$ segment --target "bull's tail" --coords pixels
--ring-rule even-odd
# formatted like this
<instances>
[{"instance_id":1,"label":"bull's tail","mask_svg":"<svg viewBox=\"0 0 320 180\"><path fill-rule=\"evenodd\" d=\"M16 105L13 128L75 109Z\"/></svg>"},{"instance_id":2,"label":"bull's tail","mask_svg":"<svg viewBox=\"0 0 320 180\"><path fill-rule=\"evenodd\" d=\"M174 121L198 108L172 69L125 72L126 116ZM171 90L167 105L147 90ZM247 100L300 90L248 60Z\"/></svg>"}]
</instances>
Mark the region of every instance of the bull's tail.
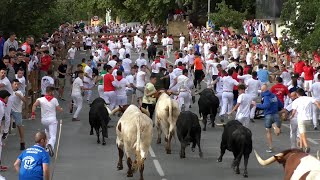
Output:
<instances>
[{"instance_id":1,"label":"bull's tail","mask_svg":"<svg viewBox=\"0 0 320 180\"><path fill-rule=\"evenodd\" d=\"M176 139L176 135L175 130L176 124L174 123L173 125L173 107L174 109L173 104L173 100L170 100L169 107L169 114L168 121L170 122L169 125L169 134L167 135L171 136ZM168 139L170 138L168 137L167 137Z\"/></svg>"},{"instance_id":2,"label":"bull's tail","mask_svg":"<svg viewBox=\"0 0 320 180\"><path fill-rule=\"evenodd\" d=\"M143 118L141 113L140 115L139 113L136 124L137 127L136 142L134 145L136 158L136 162L137 162L133 167L133 171L137 171L141 166L141 165L143 162L141 155L141 145L140 147L141 141L141 135L142 127L141 129L142 124L141 126L142 121L141 118Z\"/></svg>"}]
</instances>

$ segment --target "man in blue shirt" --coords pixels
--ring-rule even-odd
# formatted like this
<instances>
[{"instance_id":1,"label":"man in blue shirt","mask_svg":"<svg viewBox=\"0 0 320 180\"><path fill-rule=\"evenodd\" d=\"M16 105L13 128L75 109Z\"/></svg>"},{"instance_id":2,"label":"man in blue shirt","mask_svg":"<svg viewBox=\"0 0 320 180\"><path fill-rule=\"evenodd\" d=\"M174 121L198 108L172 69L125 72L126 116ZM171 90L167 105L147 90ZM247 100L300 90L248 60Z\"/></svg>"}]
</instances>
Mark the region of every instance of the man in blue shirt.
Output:
<instances>
[{"instance_id":1,"label":"man in blue shirt","mask_svg":"<svg viewBox=\"0 0 320 180\"><path fill-rule=\"evenodd\" d=\"M263 65L261 64L259 64L257 73L258 77L259 80L263 83L268 83L269 81L269 71L265 69L263 69Z\"/></svg>"},{"instance_id":2,"label":"man in blue shirt","mask_svg":"<svg viewBox=\"0 0 320 180\"><path fill-rule=\"evenodd\" d=\"M15 170L20 173L19 174L19 180L48 180L50 179L50 175L49 164L50 160L48 152L45 149L48 140L45 133L43 132L38 132L35 136L35 140L36 144L33 146L25 150L18 158L14 164Z\"/></svg>"}]
</instances>

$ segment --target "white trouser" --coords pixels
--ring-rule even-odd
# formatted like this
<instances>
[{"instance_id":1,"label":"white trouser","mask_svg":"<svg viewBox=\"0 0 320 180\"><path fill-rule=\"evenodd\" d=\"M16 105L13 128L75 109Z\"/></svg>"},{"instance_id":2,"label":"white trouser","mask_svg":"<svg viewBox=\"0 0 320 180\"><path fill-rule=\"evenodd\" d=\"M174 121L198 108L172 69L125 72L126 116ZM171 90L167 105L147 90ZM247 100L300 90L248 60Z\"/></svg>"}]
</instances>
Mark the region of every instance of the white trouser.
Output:
<instances>
[{"instance_id":1,"label":"white trouser","mask_svg":"<svg viewBox=\"0 0 320 180\"><path fill-rule=\"evenodd\" d=\"M312 120L313 122L313 126L316 127L317 127L317 123L319 112L319 110L315 104L314 103L312 108L313 110L313 114L312 112L313 116Z\"/></svg>"},{"instance_id":2,"label":"white trouser","mask_svg":"<svg viewBox=\"0 0 320 180\"><path fill-rule=\"evenodd\" d=\"M92 90L87 90L86 89L85 94L87 97L87 101L90 101L91 99L92 94ZM91 88L94 86L91 84L85 83L84 86L84 88Z\"/></svg>"},{"instance_id":3,"label":"white trouser","mask_svg":"<svg viewBox=\"0 0 320 180\"><path fill-rule=\"evenodd\" d=\"M115 108L116 102L116 95L115 91L105 91L104 94L104 99L107 104L111 104L109 106L110 110L113 110Z\"/></svg>"},{"instance_id":4,"label":"white trouser","mask_svg":"<svg viewBox=\"0 0 320 180\"><path fill-rule=\"evenodd\" d=\"M173 48L173 45L167 45L167 54L168 58L170 58L170 54Z\"/></svg>"},{"instance_id":5,"label":"white trouser","mask_svg":"<svg viewBox=\"0 0 320 180\"><path fill-rule=\"evenodd\" d=\"M305 80L304 83L304 90L308 92L309 92L311 87L313 83L313 80Z\"/></svg>"},{"instance_id":6,"label":"white trouser","mask_svg":"<svg viewBox=\"0 0 320 180\"><path fill-rule=\"evenodd\" d=\"M298 127L297 120L298 119L294 118L290 120L290 137L291 149L296 148L297 148L297 138L299 134L298 131Z\"/></svg>"},{"instance_id":7,"label":"white trouser","mask_svg":"<svg viewBox=\"0 0 320 180\"><path fill-rule=\"evenodd\" d=\"M182 107L183 104L185 107L185 111L188 111L189 109L191 98L191 94L187 91L185 92L180 92L178 96L178 102L180 111Z\"/></svg>"},{"instance_id":8,"label":"white trouser","mask_svg":"<svg viewBox=\"0 0 320 180\"><path fill-rule=\"evenodd\" d=\"M0 159L1 161L2 149L3 145L2 141L3 131L3 125L4 123L1 119L0 121Z\"/></svg>"},{"instance_id":9,"label":"white trouser","mask_svg":"<svg viewBox=\"0 0 320 180\"><path fill-rule=\"evenodd\" d=\"M185 43L180 43L180 51L183 51L184 49L184 47Z\"/></svg>"},{"instance_id":10,"label":"white trouser","mask_svg":"<svg viewBox=\"0 0 320 180\"><path fill-rule=\"evenodd\" d=\"M55 143L56 141L57 125L57 120L55 119L42 119L41 122L44 126L45 128L45 132L47 136L48 140L48 144L50 144L54 150Z\"/></svg>"},{"instance_id":11,"label":"white trouser","mask_svg":"<svg viewBox=\"0 0 320 180\"><path fill-rule=\"evenodd\" d=\"M233 105L233 99L234 97L233 92L223 92L222 95L222 107L220 112L220 116L223 115L224 115L228 112L231 112Z\"/></svg>"},{"instance_id":12,"label":"white trouser","mask_svg":"<svg viewBox=\"0 0 320 180\"><path fill-rule=\"evenodd\" d=\"M77 94L79 95L72 95L72 99L74 103L74 104L77 108L73 116L73 118L77 118L79 115L79 114L81 111L83 103L83 99L81 95L82 94Z\"/></svg>"},{"instance_id":13,"label":"white trouser","mask_svg":"<svg viewBox=\"0 0 320 180\"><path fill-rule=\"evenodd\" d=\"M216 95L218 97L219 101L219 106L222 107L222 92L217 92Z\"/></svg>"},{"instance_id":14,"label":"white trouser","mask_svg":"<svg viewBox=\"0 0 320 180\"><path fill-rule=\"evenodd\" d=\"M127 100L127 96L117 96L116 99L116 105L119 106L120 105L121 106L129 104L127 103L128 101Z\"/></svg>"},{"instance_id":15,"label":"white trouser","mask_svg":"<svg viewBox=\"0 0 320 180\"><path fill-rule=\"evenodd\" d=\"M8 133L9 131L11 119L11 112L13 104L13 101L9 99L6 106L5 111L5 122L4 129L4 133Z\"/></svg>"},{"instance_id":16,"label":"white trouser","mask_svg":"<svg viewBox=\"0 0 320 180\"><path fill-rule=\"evenodd\" d=\"M250 119L254 119L256 108L256 106L252 106L250 110ZM252 98L252 101L257 102L258 97L256 95L252 95L250 94Z\"/></svg>"},{"instance_id":17,"label":"white trouser","mask_svg":"<svg viewBox=\"0 0 320 180\"><path fill-rule=\"evenodd\" d=\"M243 117L239 119L237 119L237 120L242 123L243 126L249 128L250 117Z\"/></svg>"},{"instance_id":18,"label":"white trouser","mask_svg":"<svg viewBox=\"0 0 320 180\"><path fill-rule=\"evenodd\" d=\"M104 97L104 86L102 85L98 85L98 89L99 97L102 98Z\"/></svg>"}]
</instances>

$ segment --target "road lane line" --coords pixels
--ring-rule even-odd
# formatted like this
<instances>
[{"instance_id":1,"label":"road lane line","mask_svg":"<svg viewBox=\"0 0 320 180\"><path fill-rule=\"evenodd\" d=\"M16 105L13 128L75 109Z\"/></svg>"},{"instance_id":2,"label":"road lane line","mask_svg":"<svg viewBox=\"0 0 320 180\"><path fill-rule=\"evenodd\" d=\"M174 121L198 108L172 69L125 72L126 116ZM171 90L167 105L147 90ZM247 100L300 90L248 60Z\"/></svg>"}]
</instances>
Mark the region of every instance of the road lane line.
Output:
<instances>
[{"instance_id":1,"label":"road lane line","mask_svg":"<svg viewBox=\"0 0 320 180\"><path fill-rule=\"evenodd\" d=\"M161 177L165 176L164 172L158 160L156 159L153 160L155 166L158 173Z\"/></svg>"},{"instance_id":2,"label":"road lane line","mask_svg":"<svg viewBox=\"0 0 320 180\"><path fill-rule=\"evenodd\" d=\"M307 140L311 143L315 144L316 145L320 144L314 140L310 138L307 138Z\"/></svg>"},{"instance_id":3,"label":"road lane line","mask_svg":"<svg viewBox=\"0 0 320 180\"><path fill-rule=\"evenodd\" d=\"M156 156L151 146L149 148L149 152L151 157L155 158Z\"/></svg>"}]
</instances>

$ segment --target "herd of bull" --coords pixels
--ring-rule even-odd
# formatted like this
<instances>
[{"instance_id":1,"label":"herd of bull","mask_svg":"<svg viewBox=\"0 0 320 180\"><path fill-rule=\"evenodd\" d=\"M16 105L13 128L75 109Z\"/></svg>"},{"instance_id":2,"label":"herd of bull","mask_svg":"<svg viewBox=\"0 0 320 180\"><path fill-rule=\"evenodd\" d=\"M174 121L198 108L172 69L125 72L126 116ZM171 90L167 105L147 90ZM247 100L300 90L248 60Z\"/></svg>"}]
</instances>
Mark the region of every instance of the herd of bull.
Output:
<instances>
[{"instance_id":1,"label":"herd of bull","mask_svg":"<svg viewBox=\"0 0 320 180\"><path fill-rule=\"evenodd\" d=\"M153 137L153 127L155 122L158 134L157 144L161 144L161 136L163 132L165 136L165 149L167 154L171 154L171 141L176 133L181 144L180 154L180 158L185 158L185 148L192 143L192 151L194 152L196 145L199 149L199 157L203 156L200 144L201 136L201 127L197 115L189 111L180 112L177 101L164 92L158 98L155 109L155 119L154 123L149 116L149 112L144 108L133 105L115 108L114 110L110 111L102 98L98 98L93 101L90 108L89 116L89 120L91 127L90 135L93 135L93 129L95 129L97 137L97 143L100 143L100 132L102 132L102 144L106 145L105 138L108 138L108 123L110 120L110 116L118 112L123 113L116 126L117 139L116 140L119 156L117 167L118 170L123 170L123 165L122 160L125 153L127 159L127 167L128 165L127 177L132 177L134 172L139 170L140 174L140 180L143 180L144 162L147 156ZM311 180L320 179L320 161L316 158L298 149L289 149L264 161L255 150L256 158L261 165L268 165L276 161L284 166L285 174L284 179L289 180L304 179ZM244 171L243 176L248 178L247 166L249 157L252 151L252 132L235 119L224 124L216 124L224 127L220 148L221 152L217 161L221 162L224 154L226 150L233 152L234 158L232 166L236 174L240 174L239 166L242 156L244 157ZM199 108L199 113L202 117L204 126L202 131L206 131L207 117L209 114L213 127L215 124L215 119L219 105L219 100L211 89L206 89L199 93L200 97L198 102ZM135 157L134 162L130 157Z\"/></svg>"}]
</instances>

